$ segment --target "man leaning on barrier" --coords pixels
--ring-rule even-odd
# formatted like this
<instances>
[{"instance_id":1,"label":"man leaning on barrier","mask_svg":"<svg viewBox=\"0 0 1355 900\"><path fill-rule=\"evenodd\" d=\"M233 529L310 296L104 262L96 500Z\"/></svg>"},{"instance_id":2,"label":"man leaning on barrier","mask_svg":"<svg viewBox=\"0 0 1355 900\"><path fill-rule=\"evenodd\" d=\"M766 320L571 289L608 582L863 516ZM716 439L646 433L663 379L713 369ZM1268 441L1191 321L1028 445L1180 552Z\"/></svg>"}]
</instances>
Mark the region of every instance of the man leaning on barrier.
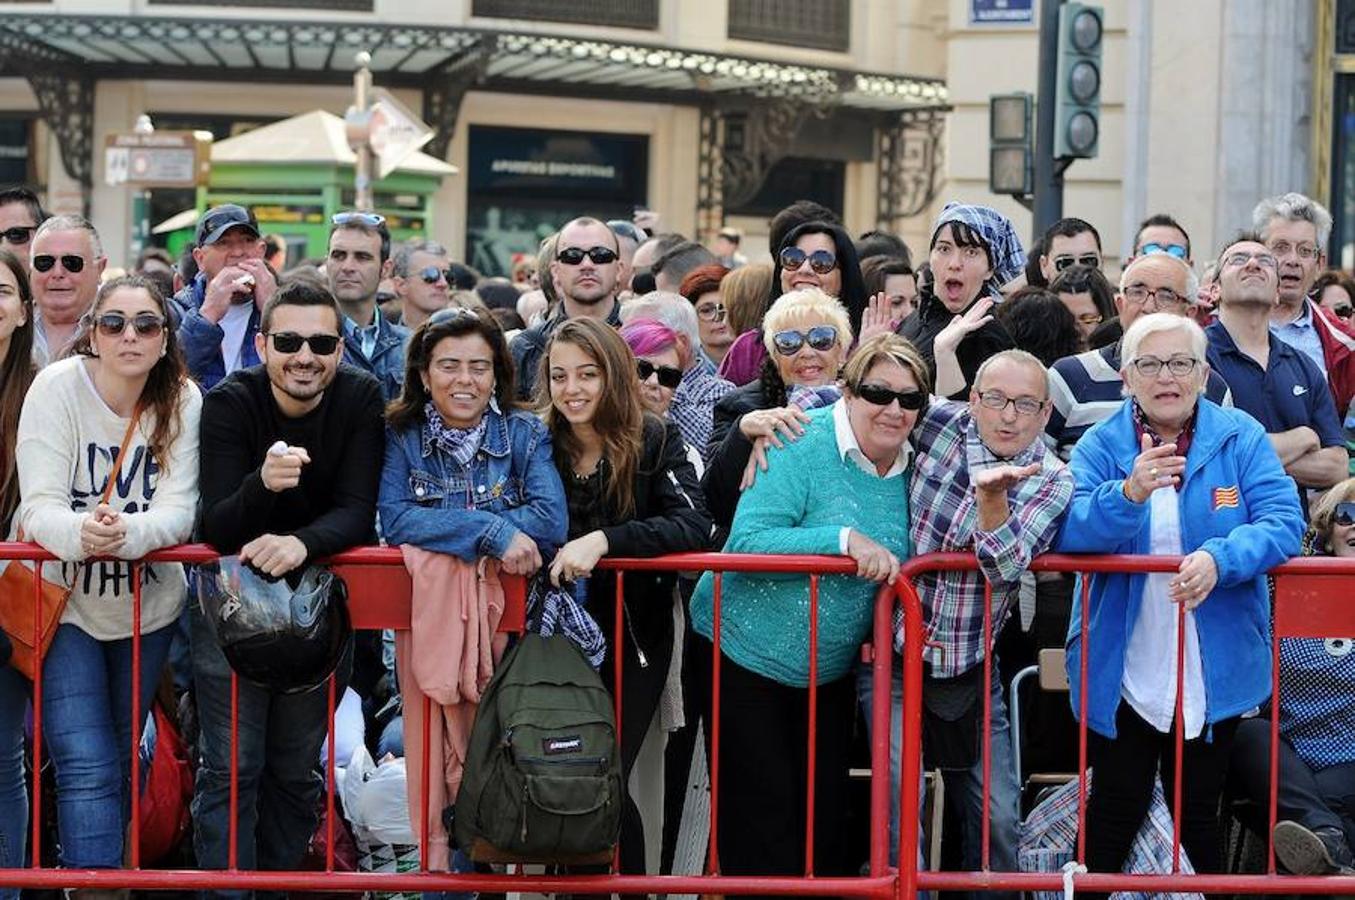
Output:
<instances>
[{"instance_id":1,"label":"man leaning on barrier","mask_svg":"<svg viewBox=\"0 0 1355 900\"><path fill-rule=\"evenodd\" d=\"M983 740L991 740L990 806L991 868L997 871L1017 871L1019 791L997 662L991 664L991 732L982 734L984 660L1018 598L1029 562L1050 547L1073 493L1072 475L1040 438L1050 413L1046 369L1033 355L1017 349L997 352L978 368L968 405L934 399L910 438L917 450L910 489L911 536L915 553L962 552L977 555L979 571L932 572L916 578L928 643L924 658L924 744L929 766L941 767L963 806L964 868L976 871L982 863ZM898 802L901 686L896 683L891 744L891 796ZM985 581L992 585L991 629L986 642L984 633ZM902 612L895 619L895 648L903 646ZM863 702L869 705L869 671L862 671ZM891 808L891 832L896 833L898 812Z\"/></svg>"},{"instance_id":2,"label":"man leaning on barrier","mask_svg":"<svg viewBox=\"0 0 1355 900\"><path fill-rule=\"evenodd\" d=\"M327 289L298 282L280 289L264 308L255 347L264 364L232 373L205 397L201 442L201 537L223 554L235 554L263 575L276 579L299 573L308 563L358 545L375 543L375 509L384 442L380 385L370 375L339 364L343 355L340 309ZM297 868L315 829L322 784L319 772L320 749L327 732L327 693L323 685L300 693L272 689L241 677L238 689L238 868L284 870ZM227 869L230 815L231 727L231 670L205 615L195 607L191 620L194 679L201 728L200 757L193 807L197 861L203 869ZM341 695L349 660L335 673Z\"/></svg>"}]
</instances>

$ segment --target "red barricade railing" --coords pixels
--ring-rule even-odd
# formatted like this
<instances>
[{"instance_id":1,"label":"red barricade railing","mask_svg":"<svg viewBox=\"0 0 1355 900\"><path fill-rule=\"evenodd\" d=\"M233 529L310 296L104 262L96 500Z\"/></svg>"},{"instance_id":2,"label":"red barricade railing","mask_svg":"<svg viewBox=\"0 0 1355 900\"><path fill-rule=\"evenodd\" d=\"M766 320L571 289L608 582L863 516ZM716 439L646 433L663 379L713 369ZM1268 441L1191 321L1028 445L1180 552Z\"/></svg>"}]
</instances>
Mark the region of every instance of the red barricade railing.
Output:
<instances>
[{"instance_id":1,"label":"red barricade railing","mask_svg":"<svg viewBox=\"0 0 1355 900\"><path fill-rule=\"evenodd\" d=\"M873 655L874 693L869 875L850 878L813 877L813 825L817 697L816 672L818 578L823 575L854 575L856 563L846 558L708 554L677 555L649 560L609 559L601 567L625 571L714 572L715 649L712 674L715 714L711 718L711 826L707 873L699 876L621 875L614 863L611 875L453 874L426 871L429 815L427 789L423 791L420 837L422 870L415 875L334 871L335 753L330 751L325 773L327 849L324 872L238 870L237 816L230 817L227 870L150 870L139 868L139 772L135 763L141 728L133 727L132 804L129 869L83 870L40 867L42 788L34 775L30 868L0 870L0 884L22 887L112 888L200 890L463 891L578 893L648 893L836 895L887 898L895 895L899 878L888 866L889 737L893 589L881 588L875 605L872 644L884 650ZM808 580L810 611L809 763L806 778L808 808L804 875L730 876L719 875L718 842L720 624L723 574L732 571L804 574ZM411 583L397 548L354 549L327 561L348 583L353 625L358 629L408 628ZM216 559L215 551L204 545L186 545L157 551L133 566L133 723L144 721L139 708L140 604L140 565L144 562L204 563ZM231 810L238 810L238 678L232 673ZM509 602L501 630L522 630L524 585L519 578L504 583ZM33 544L0 543L0 559L51 560L52 556ZM41 759L41 677L34 681L34 759ZM626 641L622 618L625 579L617 579L614 640ZM328 746L334 748L335 682L331 677L328 688ZM428 785L429 719L425 713L421 735L424 766L422 784ZM621 666L616 667L614 684L618 733L623 715ZM914 604L907 610L910 640L921 635L919 612ZM904 657L920 660L920 645Z\"/></svg>"},{"instance_id":2,"label":"red barricade railing","mask_svg":"<svg viewBox=\"0 0 1355 900\"><path fill-rule=\"evenodd\" d=\"M981 691L984 708L984 775L983 870L975 872L920 871L918 866L921 747L923 624L914 578L926 572L976 569L973 555L939 554L907 560L896 588L882 588L876 600L872 637L874 701L872 711L869 872L858 878L813 877L814 747L818 696L812 672L807 696L811 715L806 780L805 874L761 877L719 875L718 851L720 624L724 573L735 571L799 574L807 576L811 611L810 648L817 648L818 578L823 575L855 573L855 562L845 558L706 554L685 554L652 559L608 559L601 567L626 571L710 571L714 573L715 650L712 675L715 713L711 718L711 830L706 874L698 876L621 875L578 875L413 873L389 874L333 871L334 753L330 752L326 774L326 826L331 838L324 872L241 871L234 866L238 850L235 817L231 817L230 868L224 871L139 869L139 767L132 764L131 867L115 871L40 868L42 791L36 775L33 787L31 868L0 870L0 884L24 887L374 891L482 891L832 895L912 898L921 890L1061 890L1063 874L988 871L991 704L988 690ZM1274 654L1282 637L1320 637L1352 633L1355 617L1336 579L1355 575L1355 561L1304 558L1276 567ZM1174 872L1157 875L1078 874L1074 880L1080 890L1188 892L1355 894L1355 877L1277 876L1270 835L1266 875L1179 874L1180 825L1176 822ZM408 627L410 583L398 549L361 547L330 560L349 584L354 627L367 629ZM906 640L903 655L903 736L897 871L888 865L889 761L893 608L896 596L903 608ZM1049 555L1034 561L1033 571L1094 572L1174 572L1178 557L1081 557ZM186 545L152 553L145 561L199 563L216 558L210 546ZM1269 827L1276 821L1278 705L1272 704ZM34 544L0 543L0 559L51 560L51 556ZM510 598L503 629L521 630L523 585L506 585ZM1086 730L1079 729L1080 825L1085 821ZM34 754L41 754L41 678L34 682ZM329 746L334 747L335 687L330 680L328 710ZM141 579L133 573L133 622L139 627ZM624 582L617 592L615 639L625 641L621 618ZM133 663L133 722L140 722L138 667ZM420 838L426 853L428 816L426 795ZM1084 829L1080 827L1075 859L1085 861ZM618 667L614 686L620 725L621 674ZM1178 642L1178 709L1184 647ZM1176 766L1177 782L1169 787L1179 798L1181 766ZM428 717L424 717L422 741L428 747ZM139 635L133 638L134 661L140 654ZM985 678L990 672L991 654L985 654ZM232 765L232 809L237 804ZM141 732L134 727L132 754ZM991 637L993 623L987 620L984 632ZM1280 689L1276 664L1273 690Z\"/></svg>"},{"instance_id":3,"label":"red barricade railing","mask_svg":"<svg viewBox=\"0 0 1355 900\"><path fill-rule=\"evenodd\" d=\"M1279 700L1270 704L1270 768L1266 844L1267 871L1263 874L1180 874L1183 716L1175 716L1173 783L1162 787L1174 797L1172 872L1160 874L1136 875L1079 872L1071 876L1078 890L1098 892L1128 891L1257 894L1355 894L1355 876L1297 876L1276 874L1273 832L1277 820L1280 688L1279 649L1282 638L1322 638L1355 634L1355 607L1349 603L1348 580L1355 572L1355 560L1331 558L1292 559L1270 571L1274 581L1272 644L1272 697ZM915 890L1022 891L1063 891L1064 873L997 872L989 870L991 751L991 698L987 689L992 653L985 653L983 702L983 773L982 870L976 871L914 872L920 831L915 800L921 767L920 742L905 735L899 849L901 897L913 897ZM1076 556L1050 554L1033 561L1031 571L1078 573L1175 573L1182 557ZM1087 659L1096 650L1089 644L1089 578L1081 581L1081 665L1078 673L1081 701L1078 734L1078 835L1074 861L1086 865L1087 734ZM973 554L933 554L905 561L901 574L900 597L906 610L920 605L913 579L924 573L978 569ZM1183 710L1185 640L1184 607L1178 607L1176 709ZM905 704L921 680L921 643L908 641L908 649L917 649L919 659L904 659ZM986 646L991 647L991 586L987 587L985 625ZM906 715L904 722L918 721Z\"/></svg>"}]
</instances>

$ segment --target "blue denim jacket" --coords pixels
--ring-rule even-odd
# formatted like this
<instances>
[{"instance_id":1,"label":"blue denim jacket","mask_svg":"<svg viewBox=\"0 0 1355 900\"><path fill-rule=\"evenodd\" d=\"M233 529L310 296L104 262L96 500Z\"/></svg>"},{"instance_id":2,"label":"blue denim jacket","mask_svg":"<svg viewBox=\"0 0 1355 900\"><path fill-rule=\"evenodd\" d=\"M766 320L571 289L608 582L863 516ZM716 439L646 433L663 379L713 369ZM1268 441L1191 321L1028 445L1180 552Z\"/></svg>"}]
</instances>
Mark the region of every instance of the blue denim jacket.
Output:
<instances>
[{"instance_id":1,"label":"blue denim jacket","mask_svg":"<svg viewBox=\"0 0 1355 900\"><path fill-rule=\"evenodd\" d=\"M468 465L464 467L430 441L423 424L398 431L389 428L378 505L383 532L390 545L412 544L428 550L452 554L469 561L482 556L501 557L519 530L535 541L544 559L549 559L567 537L567 519L564 489L552 457L552 442L547 428L537 417L517 410L505 415L490 408L485 411L486 428L481 447Z\"/></svg>"},{"instance_id":2,"label":"blue denim jacket","mask_svg":"<svg viewBox=\"0 0 1355 900\"><path fill-rule=\"evenodd\" d=\"M410 334L408 328L385 321L379 309L374 314L377 321L377 336L374 349L370 358L363 353L356 325L351 318L344 316L341 328L345 344L344 363L365 371L377 378L380 383L384 401L389 402L400 398L405 372L405 345Z\"/></svg>"}]
</instances>

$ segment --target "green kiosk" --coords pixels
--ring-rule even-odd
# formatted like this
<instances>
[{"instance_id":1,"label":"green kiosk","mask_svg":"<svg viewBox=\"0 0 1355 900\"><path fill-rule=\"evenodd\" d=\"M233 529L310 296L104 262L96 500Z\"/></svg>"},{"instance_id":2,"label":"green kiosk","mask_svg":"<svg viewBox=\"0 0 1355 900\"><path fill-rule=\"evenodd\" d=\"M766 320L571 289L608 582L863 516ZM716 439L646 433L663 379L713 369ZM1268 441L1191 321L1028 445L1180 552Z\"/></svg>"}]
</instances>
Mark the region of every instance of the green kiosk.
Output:
<instances>
[{"instance_id":1,"label":"green kiosk","mask_svg":"<svg viewBox=\"0 0 1355 900\"><path fill-rule=\"evenodd\" d=\"M176 257L192 239L197 218L207 208L223 203L236 203L253 209L262 231L284 237L288 247L288 267L308 257L322 257L326 253L330 219L334 213L354 207L354 153L347 143L343 118L321 109L279 121L212 144L210 184L197 190L197 206L157 225L155 232L166 236L167 249ZM444 177L455 174L458 168L421 152L414 152L390 175L374 182L375 211L385 216L394 242L427 233L433 222L432 200Z\"/></svg>"}]
</instances>

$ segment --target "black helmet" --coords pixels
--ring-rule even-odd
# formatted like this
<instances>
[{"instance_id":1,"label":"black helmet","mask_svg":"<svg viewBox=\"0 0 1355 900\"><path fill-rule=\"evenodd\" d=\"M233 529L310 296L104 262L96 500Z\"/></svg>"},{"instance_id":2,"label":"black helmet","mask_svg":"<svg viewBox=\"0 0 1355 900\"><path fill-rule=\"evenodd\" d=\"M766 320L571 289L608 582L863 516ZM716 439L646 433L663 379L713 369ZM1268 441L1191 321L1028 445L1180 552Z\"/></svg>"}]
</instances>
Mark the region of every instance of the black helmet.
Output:
<instances>
[{"instance_id":1,"label":"black helmet","mask_svg":"<svg viewBox=\"0 0 1355 900\"><path fill-rule=\"evenodd\" d=\"M326 568L311 565L282 579L269 579L235 557L223 557L216 563L201 565L198 579L201 608L228 662L238 675L266 688L289 693L307 691L323 683L334 672L351 636L351 623L347 608L346 583Z\"/></svg>"}]
</instances>

